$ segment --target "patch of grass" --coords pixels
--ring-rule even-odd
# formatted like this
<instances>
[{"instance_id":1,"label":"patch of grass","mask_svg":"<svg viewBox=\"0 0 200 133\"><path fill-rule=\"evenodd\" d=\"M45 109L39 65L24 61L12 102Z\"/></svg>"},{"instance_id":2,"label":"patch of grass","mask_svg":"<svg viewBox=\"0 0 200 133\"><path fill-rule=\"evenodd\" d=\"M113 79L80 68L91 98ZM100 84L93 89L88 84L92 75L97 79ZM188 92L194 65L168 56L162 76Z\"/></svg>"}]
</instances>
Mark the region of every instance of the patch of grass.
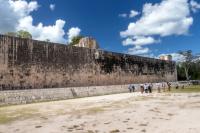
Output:
<instances>
[{"instance_id":1,"label":"patch of grass","mask_svg":"<svg viewBox=\"0 0 200 133\"><path fill-rule=\"evenodd\" d=\"M105 111L104 110L103 108L99 107L92 107L94 108L90 108L86 110L87 114L95 114L101 112Z\"/></svg>"},{"instance_id":2,"label":"patch of grass","mask_svg":"<svg viewBox=\"0 0 200 133\"><path fill-rule=\"evenodd\" d=\"M179 89L177 89L173 88L171 92L174 93L191 93L200 92L200 85L195 85L191 86L185 87L183 90L180 86Z\"/></svg>"},{"instance_id":3,"label":"patch of grass","mask_svg":"<svg viewBox=\"0 0 200 133\"><path fill-rule=\"evenodd\" d=\"M82 109L70 110L72 111L68 112L68 114L75 115L81 117L81 115L92 115L102 112L106 111L105 110L104 106L100 106L102 107L94 107Z\"/></svg>"},{"instance_id":4,"label":"patch of grass","mask_svg":"<svg viewBox=\"0 0 200 133\"><path fill-rule=\"evenodd\" d=\"M38 110L34 109L27 108L23 108L14 110L11 110L6 107L2 108L0 110L0 124L5 124L15 121L15 120L24 119L30 118L34 116L38 116Z\"/></svg>"},{"instance_id":5,"label":"patch of grass","mask_svg":"<svg viewBox=\"0 0 200 133\"><path fill-rule=\"evenodd\" d=\"M9 122L14 120L15 119L6 115L0 115L0 124L4 124L9 123Z\"/></svg>"},{"instance_id":6,"label":"patch of grass","mask_svg":"<svg viewBox=\"0 0 200 133\"><path fill-rule=\"evenodd\" d=\"M76 113L80 114L81 113L89 115L91 115L105 111L104 107L92 107L90 108L83 109L77 110L76 109Z\"/></svg>"}]
</instances>

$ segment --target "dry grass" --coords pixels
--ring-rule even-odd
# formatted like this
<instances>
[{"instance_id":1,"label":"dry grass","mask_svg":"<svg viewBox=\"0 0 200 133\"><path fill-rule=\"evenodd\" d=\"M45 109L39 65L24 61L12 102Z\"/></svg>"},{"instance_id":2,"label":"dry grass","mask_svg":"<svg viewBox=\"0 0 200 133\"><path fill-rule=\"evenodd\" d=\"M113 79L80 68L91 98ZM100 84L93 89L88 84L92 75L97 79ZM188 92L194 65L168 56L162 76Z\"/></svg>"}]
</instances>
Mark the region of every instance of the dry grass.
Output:
<instances>
[{"instance_id":1,"label":"dry grass","mask_svg":"<svg viewBox=\"0 0 200 133\"><path fill-rule=\"evenodd\" d=\"M7 107L0 109L0 124L4 124L17 120L30 118L34 116L38 116L38 114L39 114L37 109L25 108L18 109L14 110L11 110L7 109Z\"/></svg>"},{"instance_id":2,"label":"dry grass","mask_svg":"<svg viewBox=\"0 0 200 133\"><path fill-rule=\"evenodd\" d=\"M191 93L200 92L200 85L195 85L191 86L185 87L183 90L180 86L179 89L177 89L173 88L171 92L174 93Z\"/></svg>"}]
</instances>

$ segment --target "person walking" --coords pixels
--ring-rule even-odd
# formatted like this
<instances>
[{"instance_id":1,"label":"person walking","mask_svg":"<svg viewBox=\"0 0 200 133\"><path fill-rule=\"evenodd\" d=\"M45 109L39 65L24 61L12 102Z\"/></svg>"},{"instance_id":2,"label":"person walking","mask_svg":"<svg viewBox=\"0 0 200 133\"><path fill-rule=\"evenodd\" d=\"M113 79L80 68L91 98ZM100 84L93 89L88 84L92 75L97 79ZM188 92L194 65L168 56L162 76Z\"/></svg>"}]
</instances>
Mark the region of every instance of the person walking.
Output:
<instances>
[{"instance_id":1,"label":"person walking","mask_svg":"<svg viewBox=\"0 0 200 133\"><path fill-rule=\"evenodd\" d=\"M158 91L158 93L161 93L161 90L160 83L157 83Z\"/></svg>"},{"instance_id":2,"label":"person walking","mask_svg":"<svg viewBox=\"0 0 200 133\"><path fill-rule=\"evenodd\" d=\"M148 93L148 87L147 82L144 86L144 89L145 93Z\"/></svg>"},{"instance_id":3,"label":"person walking","mask_svg":"<svg viewBox=\"0 0 200 133\"><path fill-rule=\"evenodd\" d=\"M142 95L144 92L144 86L145 85L141 84L140 88Z\"/></svg>"},{"instance_id":4,"label":"person walking","mask_svg":"<svg viewBox=\"0 0 200 133\"><path fill-rule=\"evenodd\" d=\"M152 93L152 89L153 85L152 83L148 85L148 92L151 93Z\"/></svg>"},{"instance_id":5,"label":"person walking","mask_svg":"<svg viewBox=\"0 0 200 133\"><path fill-rule=\"evenodd\" d=\"M165 92L165 88L166 88L165 82L163 82L162 85L163 92Z\"/></svg>"},{"instance_id":6,"label":"person walking","mask_svg":"<svg viewBox=\"0 0 200 133\"><path fill-rule=\"evenodd\" d=\"M132 85L132 92L135 92L135 87L136 86Z\"/></svg>"},{"instance_id":7,"label":"person walking","mask_svg":"<svg viewBox=\"0 0 200 133\"><path fill-rule=\"evenodd\" d=\"M171 83L167 82L168 87L168 91L171 91Z\"/></svg>"},{"instance_id":8,"label":"person walking","mask_svg":"<svg viewBox=\"0 0 200 133\"><path fill-rule=\"evenodd\" d=\"M132 85L130 84L128 88L130 93L132 93Z\"/></svg>"}]
</instances>

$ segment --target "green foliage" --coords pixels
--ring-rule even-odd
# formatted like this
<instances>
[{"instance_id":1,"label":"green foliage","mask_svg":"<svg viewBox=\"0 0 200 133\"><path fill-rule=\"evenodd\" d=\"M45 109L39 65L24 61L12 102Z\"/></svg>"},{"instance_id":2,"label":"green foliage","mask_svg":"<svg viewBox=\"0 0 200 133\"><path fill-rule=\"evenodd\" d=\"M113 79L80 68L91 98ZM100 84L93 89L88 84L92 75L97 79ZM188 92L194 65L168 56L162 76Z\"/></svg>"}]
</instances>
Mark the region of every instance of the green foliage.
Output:
<instances>
[{"instance_id":1,"label":"green foliage","mask_svg":"<svg viewBox=\"0 0 200 133\"><path fill-rule=\"evenodd\" d=\"M184 68L180 65L182 64L178 64L177 67L177 73L178 79L179 81L186 80Z\"/></svg>"},{"instance_id":2,"label":"green foliage","mask_svg":"<svg viewBox=\"0 0 200 133\"><path fill-rule=\"evenodd\" d=\"M6 33L5 34L5 35L12 36L12 37L16 37L17 35L17 33L15 32L8 32Z\"/></svg>"},{"instance_id":3,"label":"green foliage","mask_svg":"<svg viewBox=\"0 0 200 133\"><path fill-rule=\"evenodd\" d=\"M8 32L4 34L6 35L16 37L25 38L32 39L32 35L27 31L21 30L17 32Z\"/></svg>"},{"instance_id":4,"label":"green foliage","mask_svg":"<svg viewBox=\"0 0 200 133\"><path fill-rule=\"evenodd\" d=\"M183 55L185 60L183 62L179 62L177 66L178 81L179 80L199 80L200 78L200 60L199 62L195 62L192 60L196 57L192 54L192 51L190 50L186 50L188 51L179 51L179 54Z\"/></svg>"},{"instance_id":5,"label":"green foliage","mask_svg":"<svg viewBox=\"0 0 200 133\"><path fill-rule=\"evenodd\" d=\"M73 38L72 41L69 45L73 46L79 43L79 41L84 37L82 36L77 36Z\"/></svg>"},{"instance_id":6,"label":"green foliage","mask_svg":"<svg viewBox=\"0 0 200 133\"><path fill-rule=\"evenodd\" d=\"M197 63L192 63L191 65L191 69L189 71L189 75L190 75L192 80L200 80L200 62L195 62Z\"/></svg>"},{"instance_id":7,"label":"green foliage","mask_svg":"<svg viewBox=\"0 0 200 133\"><path fill-rule=\"evenodd\" d=\"M47 39L44 41L49 42L50 42L50 39Z\"/></svg>"},{"instance_id":8,"label":"green foliage","mask_svg":"<svg viewBox=\"0 0 200 133\"><path fill-rule=\"evenodd\" d=\"M186 50L188 51L179 51L179 54L183 56L184 56L184 60L185 61L181 62L181 65L184 70L186 79L189 80L190 78L189 72L192 62L192 60L194 56L192 55L192 51L190 50Z\"/></svg>"},{"instance_id":9,"label":"green foliage","mask_svg":"<svg viewBox=\"0 0 200 133\"><path fill-rule=\"evenodd\" d=\"M185 62L189 62L190 63L191 62L193 58L192 51L190 50L186 50L188 51L179 51L179 54L183 55L185 58Z\"/></svg>"},{"instance_id":10,"label":"green foliage","mask_svg":"<svg viewBox=\"0 0 200 133\"><path fill-rule=\"evenodd\" d=\"M195 93L200 92L200 85L194 85L190 86L185 86L183 90L180 85L179 89L177 89L173 88L171 92L174 93Z\"/></svg>"},{"instance_id":11,"label":"green foliage","mask_svg":"<svg viewBox=\"0 0 200 133\"><path fill-rule=\"evenodd\" d=\"M190 69L188 71L189 78L192 80L200 80L200 62L191 62L190 65ZM185 73L185 69L183 65L182 64L178 64L177 67L178 80L186 80L187 79Z\"/></svg>"},{"instance_id":12,"label":"green foliage","mask_svg":"<svg viewBox=\"0 0 200 133\"><path fill-rule=\"evenodd\" d=\"M21 30L17 32L17 37L25 38L32 39L32 35L28 32L23 30Z\"/></svg>"}]
</instances>

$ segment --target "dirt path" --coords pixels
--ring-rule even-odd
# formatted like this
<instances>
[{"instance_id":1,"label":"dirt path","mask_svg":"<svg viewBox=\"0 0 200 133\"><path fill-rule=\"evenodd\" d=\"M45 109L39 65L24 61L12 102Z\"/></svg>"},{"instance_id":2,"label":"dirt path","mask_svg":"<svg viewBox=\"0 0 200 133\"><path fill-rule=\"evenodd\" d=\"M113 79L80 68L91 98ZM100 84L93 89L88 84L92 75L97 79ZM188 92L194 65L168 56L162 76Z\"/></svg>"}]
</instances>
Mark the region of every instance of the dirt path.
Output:
<instances>
[{"instance_id":1,"label":"dirt path","mask_svg":"<svg viewBox=\"0 0 200 133\"><path fill-rule=\"evenodd\" d=\"M134 94L120 94L96 97L84 98L71 100L41 103L27 105L13 106L0 108L0 132L5 133L61 133L119 133L139 133L143 132L154 133L195 133L200 132L200 126L199 122L200 118L200 93L192 94L154 94L146 96L138 96L139 92Z\"/></svg>"}]
</instances>

